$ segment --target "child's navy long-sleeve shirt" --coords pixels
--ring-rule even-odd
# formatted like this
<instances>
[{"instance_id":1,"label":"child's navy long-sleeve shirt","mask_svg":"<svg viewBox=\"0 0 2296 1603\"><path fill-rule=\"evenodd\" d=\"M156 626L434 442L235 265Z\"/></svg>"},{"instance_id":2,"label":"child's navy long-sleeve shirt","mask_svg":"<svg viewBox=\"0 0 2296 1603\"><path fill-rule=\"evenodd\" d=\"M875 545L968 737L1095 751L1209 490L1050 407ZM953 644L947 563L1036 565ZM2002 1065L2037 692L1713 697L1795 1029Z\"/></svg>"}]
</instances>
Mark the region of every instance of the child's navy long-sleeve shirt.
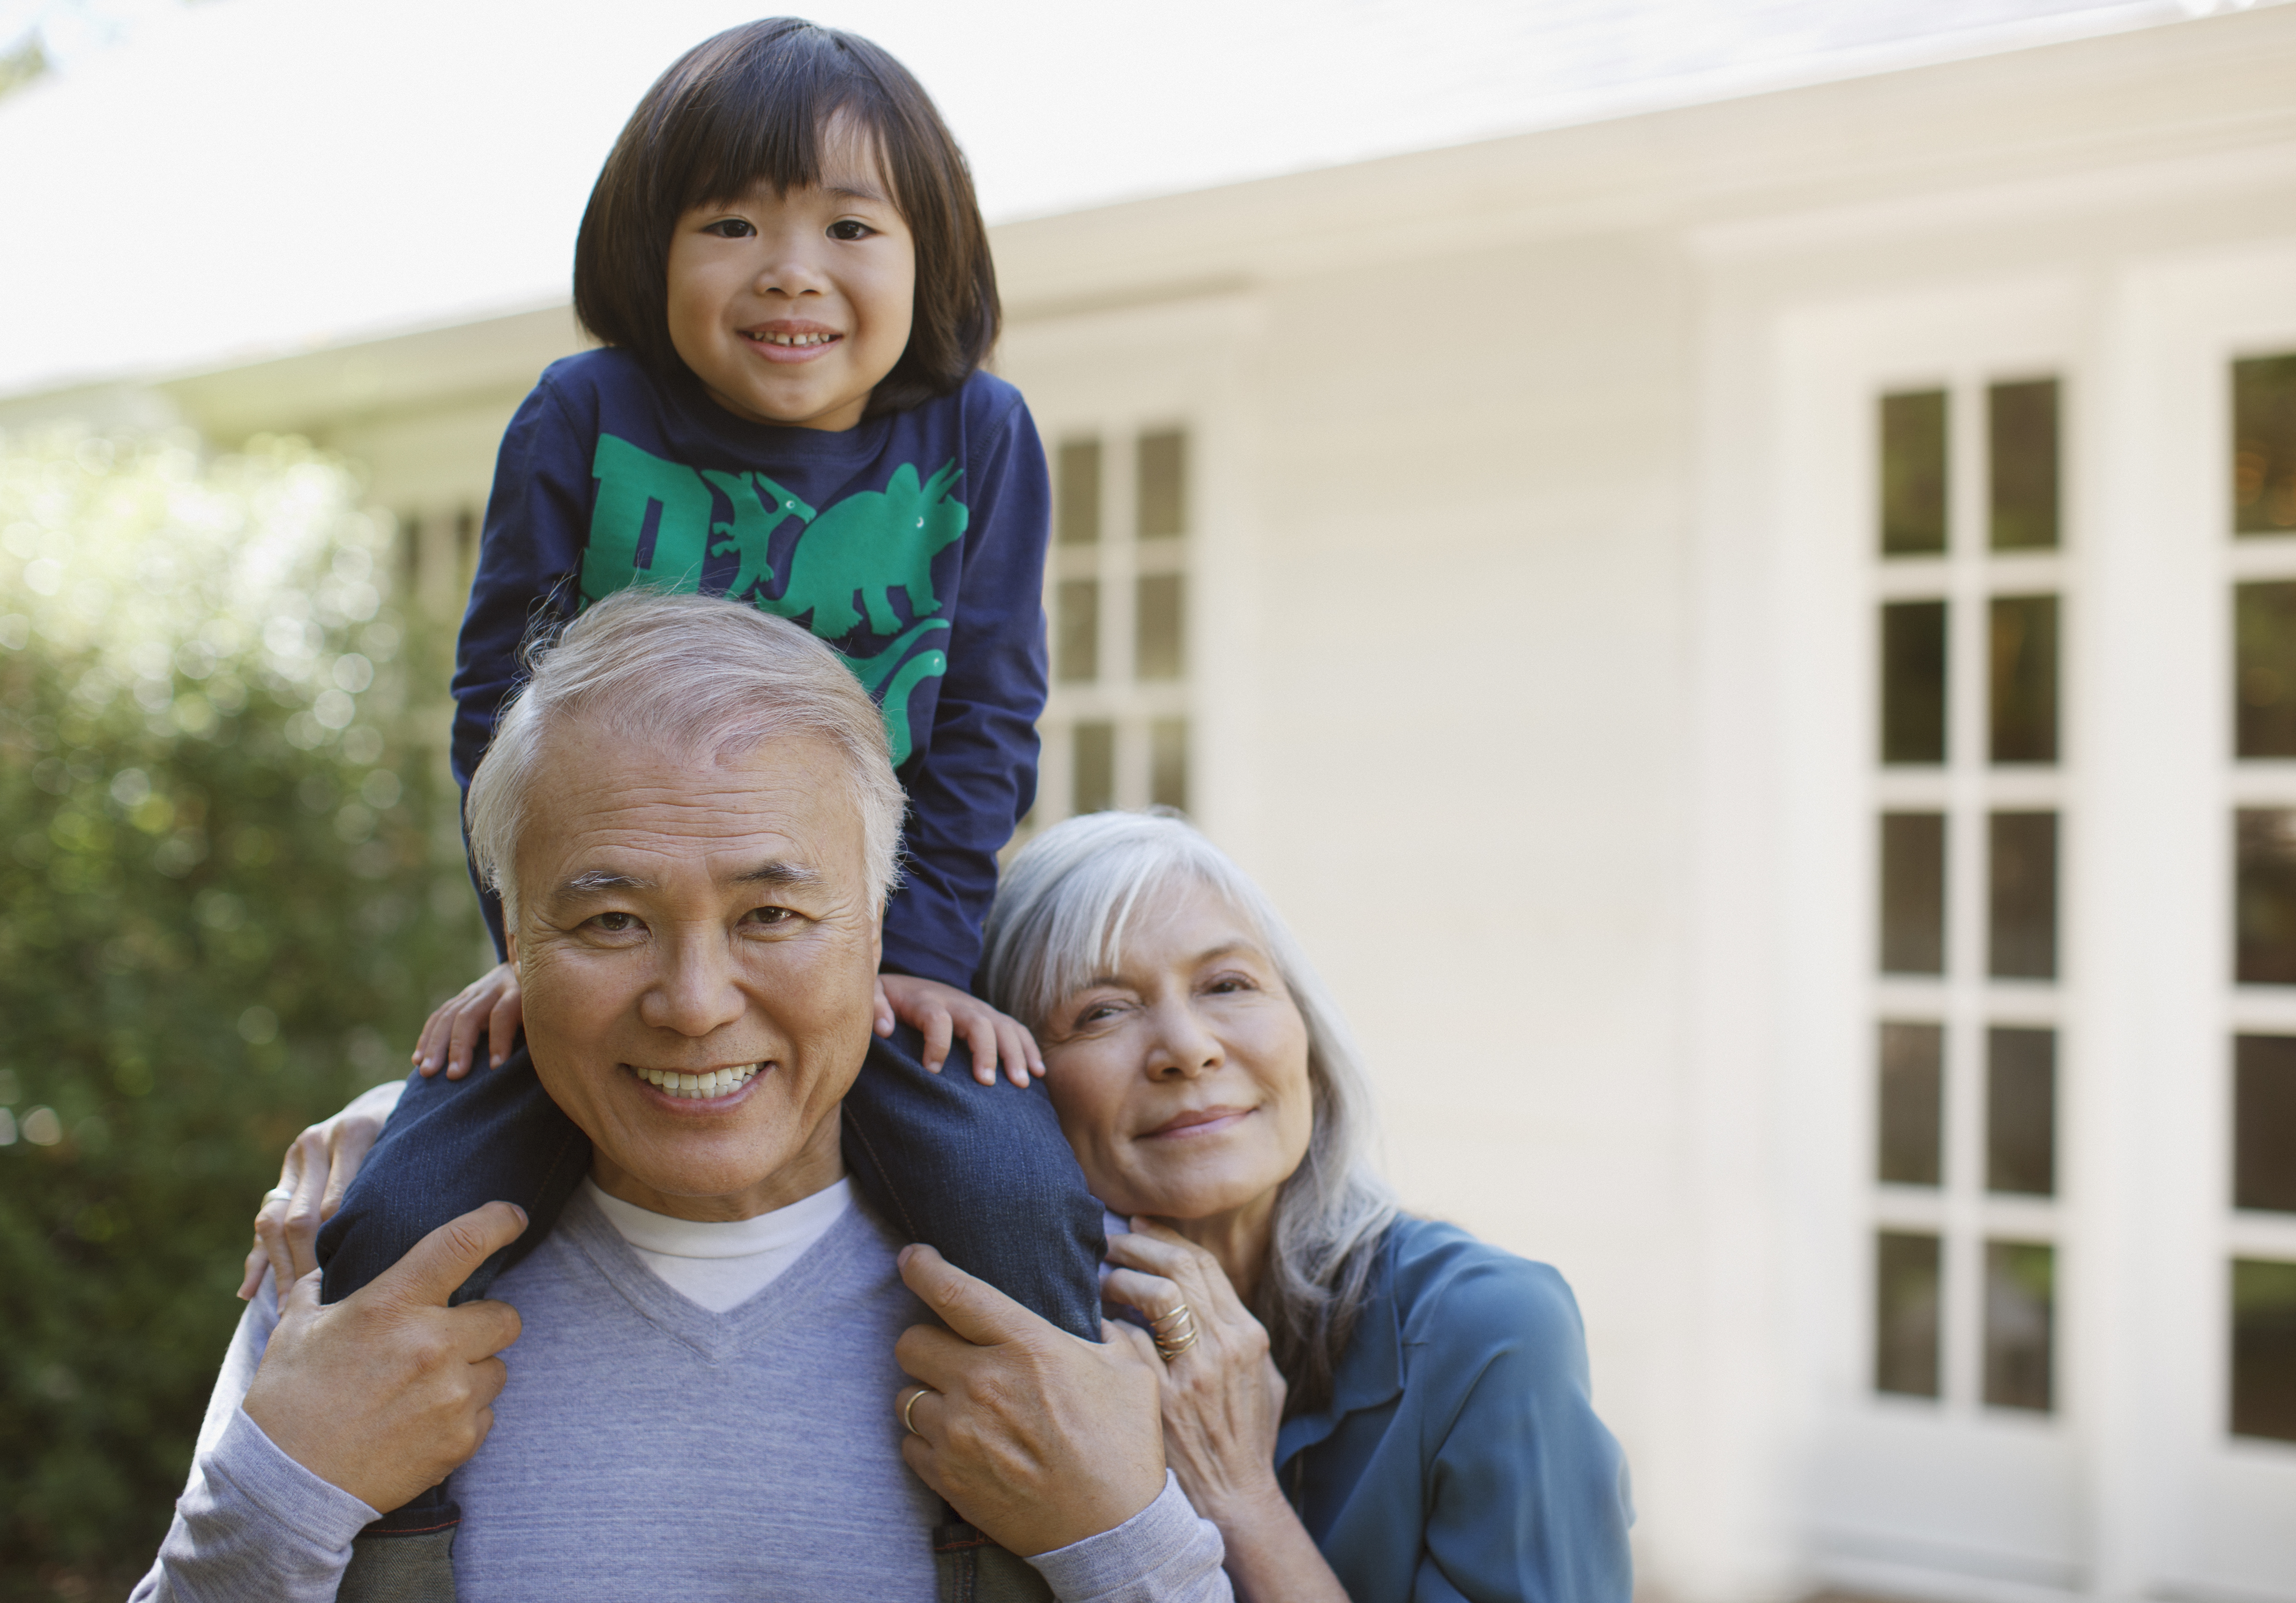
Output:
<instances>
[{"instance_id":1,"label":"child's navy long-sleeve shirt","mask_svg":"<svg viewBox=\"0 0 2296 1603\"><path fill-rule=\"evenodd\" d=\"M714 404L688 374L660 380L629 353L608 348L554 363L516 413L502 444L455 676L454 773L465 791L520 672L519 648L532 631L567 621L589 601L634 584L729 596L803 623L841 651L882 707L897 770L909 797L904 880L885 914L885 967L966 988L976 966L999 852L1033 801L1046 674L1041 589L1049 521L1049 490L1042 445L1017 390L978 372L955 393L836 432L749 423ZM489 897L487 917L501 948L500 911Z\"/></svg>"}]
</instances>

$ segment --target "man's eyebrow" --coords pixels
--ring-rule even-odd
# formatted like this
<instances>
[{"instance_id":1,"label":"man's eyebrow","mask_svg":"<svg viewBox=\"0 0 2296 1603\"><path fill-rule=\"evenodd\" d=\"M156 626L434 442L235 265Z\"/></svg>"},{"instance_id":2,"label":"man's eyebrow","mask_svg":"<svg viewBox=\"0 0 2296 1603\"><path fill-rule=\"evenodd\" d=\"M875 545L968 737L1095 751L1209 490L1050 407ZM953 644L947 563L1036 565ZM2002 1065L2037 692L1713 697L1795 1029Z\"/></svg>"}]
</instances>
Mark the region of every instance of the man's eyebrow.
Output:
<instances>
[{"instance_id":1,"label":"man's eyebrow","mask_svg":"<svg viewBox=\"0 0 2296 1603\"><path fill-rule=\"evenodd\" d=\"M808 887L821 883L821 875L810 868L780 860L770 860L729 878L728 883L764 885L776 887Z\"/></svg>"},{"instance_id":2,"label":"man's eyebrow","mask_svg":"<svg viewBox=\"0 0 2296 1603\"><path fill-rule=\"evenodd\" d=\"M571 876L558 886L555 894L562 897L583 897L621 891L648 891L658 888L653 881L639 875L604 870L591 870ZM728 877L724 883L766 885L778 887L811 887L821 882L821 875L810 868L780 860L770 860Z\"/></svg>"},{"instance_id":3,"label":"man's eyebrow","mask_svg":"<svg viewBox=\"0 0 2296 1603\"><path fill-rule=\"evenodd\" d=\"M634 891L653 889L652 882L641 877L602 870L593 870L574 875L560 884L555 894L562 897L580 897L617 891Z\"/></svg>"}]
</instances>

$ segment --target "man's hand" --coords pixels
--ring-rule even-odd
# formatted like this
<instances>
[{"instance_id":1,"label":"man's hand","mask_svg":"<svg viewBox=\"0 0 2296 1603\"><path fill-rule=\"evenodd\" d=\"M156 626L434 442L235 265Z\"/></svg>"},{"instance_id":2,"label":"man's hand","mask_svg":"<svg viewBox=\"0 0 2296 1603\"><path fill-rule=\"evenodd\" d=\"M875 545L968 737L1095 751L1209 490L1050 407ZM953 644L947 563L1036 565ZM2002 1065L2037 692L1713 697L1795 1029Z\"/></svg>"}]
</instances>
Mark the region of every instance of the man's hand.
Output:
<instances>
[{"instance_id":1,"label":"man's hand","mask_svg":"<svg viewBox=\"0 0 2296 1603\"><path fill-rule=\"evenodd\" d=\"M901 1254L902 1280L950 1327L912 1326L897 1344L896 1361L926 1389L906 1388L893 1400L912 1429L902 1444L908 1467L991 1539L1023 1558L1057 1550L1119 1526L1153 1501L1165 1484L1157 1373L1128 1342L1093 1345L1063 1332L981 1281L951 1266L931 1247L912 1246Z\"/></svg>"},{"instance_id":2,"label":"man's hand","mask_svg":"<svg viewBox=\"0 0 2296 1603\"><path fill-rule=\"evenodd\" d=\"M520 1315L507 1304L480 1300L448 1309L447 1298L488 1256L517 1238L526 1226L525 1213L507 1202L494 1202L441 1226L422 1240L386 1273L339 1304L321 1306L317 1270L295 1281L242 1406L274 1444L310 1471L380 1511L389 1512L443 1479L476 1452L492 1427L491 1404L506 1381L506 1366L496 1354L519 1338Z\"/></svg>"},{"instance_id":3,"label":"man's hand","mask_svg":"<svg viewBox=\"0 0 2296 1603\"><path fill-rule=\"evenodd\" d=\"M1025 1089L1032 1077L1045 1074L1041 1051L1025 1026L965 992L939 982L906 975L881 974L878 978L875 1029L881 1036L890 1036L897 1018L922 1034L922 1065L930 1072L939 1073L955 1035L961 1033L970 1048L977 1083L994 1085L1000 1062L1013 1085Z\"/></svg>"}]
</instances>

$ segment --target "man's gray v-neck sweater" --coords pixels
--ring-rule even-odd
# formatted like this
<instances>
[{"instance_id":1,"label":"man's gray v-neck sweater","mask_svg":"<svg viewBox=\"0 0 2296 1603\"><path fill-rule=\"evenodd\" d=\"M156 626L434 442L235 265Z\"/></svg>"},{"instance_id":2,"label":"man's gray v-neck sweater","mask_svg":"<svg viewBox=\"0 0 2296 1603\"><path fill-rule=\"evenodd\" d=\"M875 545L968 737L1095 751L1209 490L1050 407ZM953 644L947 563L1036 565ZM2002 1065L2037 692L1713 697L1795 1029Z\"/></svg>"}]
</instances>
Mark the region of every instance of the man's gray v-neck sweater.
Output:
<instances>
[{"instance_id":1,"label":"man's gray v-neck sweater","mask_svg":"<svg viewBox=\"0 0 2296 1603\"><path fill-rule=\"evenodd\" d=\"M898 1241L868 1213L856 1206L754 1298L718 1314L685 1298L651 1271L587 1197L578 1192L543 1245L496 1282L492 1294L519 1309L523 1323L488 1442L453 1480L464 1517L453 1551L456 1594L467 1603L595 1599L933 1599L937 1588L930 1538L939 1504L902 1462L893 1400L906 1381L891 1357L899 1331L929 1317L895 1272ZM166 1543L135 1599L330 1599L349 1556L351 1539L375 1512L286 1458L239 1408L277 1313L268 1292L250 1307L225 1364L193 1475ZM1164 1495L1122 1526L1034 1561L1062 1599L1226 1598L1218 1532L1196 1517L1168 1477Z\"/></svg>"},{"instance_id":2,"label":"man's gray v-neck sweater","mask_svg":"<svg viewBox=\"0 0 2296 1603\"><path fill-rule=\"evenodd\" d=\"M718 1314L686 1299L650 1270L586 1194L578 1194L544 1245L497 1281L492 1294L519 1309L524 1324L487 1444L453 1478L464 1518L453 1550L458 1597L562 1601L599 1592L603 1575L643 1553L644 1562L621 1573L652 1596L683 1599L926 1598L936 1588L929 1534L939 1504L902 1462L893 1399L906 1381L892 1355L901 1330L931 1317L892 1271L898 1245L870 1214L854 1207L757 1296Z\"/></svg>"}]
</instances>

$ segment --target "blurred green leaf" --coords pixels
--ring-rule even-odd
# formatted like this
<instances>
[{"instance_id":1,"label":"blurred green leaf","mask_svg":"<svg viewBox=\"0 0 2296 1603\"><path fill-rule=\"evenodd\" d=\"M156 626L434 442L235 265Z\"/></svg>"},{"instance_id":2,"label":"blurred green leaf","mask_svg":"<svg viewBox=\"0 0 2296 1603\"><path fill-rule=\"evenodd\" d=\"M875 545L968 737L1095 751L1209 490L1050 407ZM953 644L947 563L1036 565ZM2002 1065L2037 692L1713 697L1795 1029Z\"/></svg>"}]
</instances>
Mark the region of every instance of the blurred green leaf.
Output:
<instances>
[{"instance_id":1,"label":"blurred green leaf","mask_svg":"<svg viewBox=\"0 0 2296 1603\"><path fill-rule=\"evenodd\" d=\"M0 52L0 99L46 75L49 64L41 39L34 33L13 46Z\"/></svg>"},{"instance_id":2,"label":"blurred green leaf","mask_svg":"<svg viewBox=\"0 0 2296 1603\"><path fill-rule=\"evenodd\" d=\"M399 1074L426 1005L471 977L481 937L461 864L455 795L435 743L407 739L406 629L381 593L389 535L358 509L356 480L342 465L294 441L258 440L236 455L205 458L187 438L115 439L54 429L0 436L0 1595L72 1599L119 1594L151 1562L185 1473L214 1372L241 1307L234 1296L253 1211L291 1136L361 1087Z\"/></svg>"}]
</instances>

